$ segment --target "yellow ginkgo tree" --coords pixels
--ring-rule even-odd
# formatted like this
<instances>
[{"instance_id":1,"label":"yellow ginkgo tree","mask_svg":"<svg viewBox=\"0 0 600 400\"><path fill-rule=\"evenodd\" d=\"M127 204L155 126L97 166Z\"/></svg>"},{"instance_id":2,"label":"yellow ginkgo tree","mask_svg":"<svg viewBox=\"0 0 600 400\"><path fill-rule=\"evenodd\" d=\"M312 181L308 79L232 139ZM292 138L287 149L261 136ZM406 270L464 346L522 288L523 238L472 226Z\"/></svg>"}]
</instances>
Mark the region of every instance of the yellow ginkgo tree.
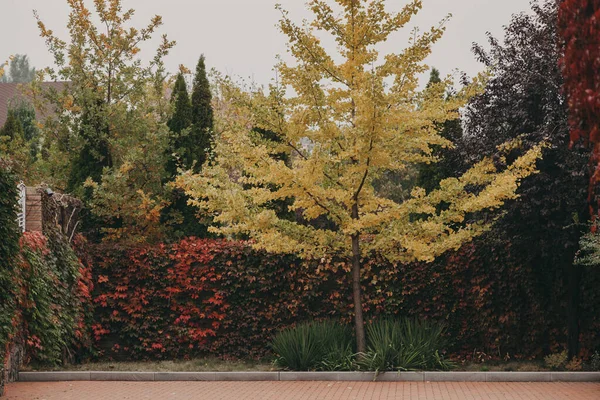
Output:
<instances>
[{"instance_id":1,"label":"yellow ginkgo tree","mask_svg":"<svg viewBox=\"0 0 600 400\"><path fill-rule=\"evenodd\" d=\"M407 48L399 54L380 55L377 49L391 34L405 26L421 7L421 1L412 1L398 13L387 12L384 0L312 0L307 3L315 16L314 21L296 26L282 9L280 28L289 40L289 51L295 60L292 65L282 62L277 67L280 82L267 93L257 90L245 90L225 79L220 82L217 107L219 136L213 158L198 175L188 172L181 175L178 182L195 204L215 216L212 231L230 237L247 236L256 248L279 253L294 253L306 258L333 256L351 259L353 297L358 352L366 351L361 294L361 256L376 253L394 262L431 261L447 250L455 249L485 231L493 221L489 212L502 206L504 201L515 198L520 181L535 172L536 161L541 155L540 146L519 151L519 142L500 147L496 159L484 159L461 176L444 180L431 193L415 186L409 199L399 203L379 195L373 184L386 172L410 172L417 164L437 162L432 149L453 145L438 134L440 123L458 117L457 111L469 97L481 89L483 79L478 79L453 96L445 96L450 79L420 91L418 77L428 69L422 62L430 54L431 46L443 35L443 24L422 34L413 34ZM337 44L338 54L329 54L321 43L323 34L332 34ZM284 203L296 217L282 216L272 204Z\"/></svg>"}]
</instances>

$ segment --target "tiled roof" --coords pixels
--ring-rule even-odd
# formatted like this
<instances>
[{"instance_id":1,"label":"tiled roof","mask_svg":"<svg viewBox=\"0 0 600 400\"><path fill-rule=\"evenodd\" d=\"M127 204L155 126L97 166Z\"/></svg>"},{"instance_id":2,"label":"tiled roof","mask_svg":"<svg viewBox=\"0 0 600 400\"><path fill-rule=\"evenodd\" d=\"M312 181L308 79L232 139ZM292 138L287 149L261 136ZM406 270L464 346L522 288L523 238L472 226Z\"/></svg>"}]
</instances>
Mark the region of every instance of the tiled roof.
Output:
<instances>
[{"instance_id":1,"label":"tiled roof","mask_svg":"<svg viewBox=\"0 0 600 400\"><path fill-rule=\"evenodd\" d=\"M22 93L21 84L17 83L0 83L0 128L4 125L7 117L8 109L11 100L16 99L26 99L26 96ZM67 82L41 82L41 88L44 89L54 88L58 91L63 90ZM39 119L41 117L36 109L36 115Z\"/></svg>"}]
</instances>

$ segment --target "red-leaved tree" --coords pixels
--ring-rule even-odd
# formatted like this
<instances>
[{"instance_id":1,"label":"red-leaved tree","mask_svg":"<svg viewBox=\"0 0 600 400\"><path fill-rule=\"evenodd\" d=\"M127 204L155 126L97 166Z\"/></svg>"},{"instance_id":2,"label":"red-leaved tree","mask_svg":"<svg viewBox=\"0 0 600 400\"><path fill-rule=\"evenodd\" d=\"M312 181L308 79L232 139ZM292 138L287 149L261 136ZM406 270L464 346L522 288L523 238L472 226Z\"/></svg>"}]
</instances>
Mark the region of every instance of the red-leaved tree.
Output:
<instances>
[{"instance_id":1,"label":"red-leaved tree","mask_svg":"<svg viewBox=\"0 0 600 400\"><path fill-rule=\"evenodd\" d=\"M568 101L571 144L582 142L591 148L589 193L588 198L590 215L595 223L600 209L599 185L600 181L600 0L564 0L559 4L558 23L563 46L563 54L561 65L564 78L564 93ZM579 316L581 266L573 266L569 275L569 325L568 344L570 357L575 356L579 349ZM598 224L594 223L594 232Z\"/></svg>"},{"instance_id":2,"label":"red-leaved tree","mask_svg":"<svg viewBox=\"0 0 600 400\"><path fill-rule=\"evenodd\" d=\"M583 141L592 148L591 165L593 169L590 184L590 196L591 214L596 215L600 199L596 194L596 188L600 182L600 0L564 0L561 4L559 10L559 30L563 40L564 48L564 53L561 63L564 79L564 90L568 100L569 110L569 119L572 143Z\"/></svg>"}]
</instances>

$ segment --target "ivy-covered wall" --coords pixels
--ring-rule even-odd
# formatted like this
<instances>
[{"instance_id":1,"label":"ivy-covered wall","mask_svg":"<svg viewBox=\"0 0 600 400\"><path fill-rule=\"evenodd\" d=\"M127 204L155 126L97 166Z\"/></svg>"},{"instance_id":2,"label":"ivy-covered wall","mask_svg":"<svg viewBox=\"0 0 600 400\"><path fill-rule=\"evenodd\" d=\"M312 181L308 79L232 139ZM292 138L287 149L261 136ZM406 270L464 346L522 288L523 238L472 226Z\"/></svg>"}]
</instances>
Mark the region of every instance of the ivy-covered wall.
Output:
<instances>
[{"instance_id":1,"label":"ivy-covered wall","mask_svg":"<svg viewBox=\"0 0 600 400\"><path fill-rule=\"evenodd\" d=\"M0 355L3 367L0 376L0 394L4 381L15 380L18 369L24 364L54 365L74 360L91 350L90 331L92 311L90 291L91 274L80 261L67 237L58 226L47 225L44 232L26 232L21 234L16 221L17 193L16 181L8 169L0 167ZM77 237L74 245L84 246L81 238Z\"/></svg>"},{"instance_id":2,"label":"ivy-covered wall","mask_svg":"<svg viewBox=\"0 0 600 400\"><path fill-rule=\"evenodd\" d=\"M7 167L4 166L0 159L0 358L2 362L0 366L0 395L2 395L5 376L4 368L5 360L5 351L9 340L14 331L13 326L13 320L16 304L16 292L13 279L17 265L17 259L19 251L19 231L16 219L17 212L16 207L17 191L16 180Z\"/></svg>"},{"instance_id":3,"label":"ivy-covered wall","mask_svg":"<svg viewBox=\"0 0 600 400\"><path fill-rule=\"evenodd\" d=\"M17 324L19 338L24 345L25 363L52 365L75 361L78 355L90 347L89 337L90 295L89 271L84 268L67 239L61 234L50 234L46 236L39 232L26 232L21 239L21 253L16 281L19 290Z\"/></svg>"}]
</instances>

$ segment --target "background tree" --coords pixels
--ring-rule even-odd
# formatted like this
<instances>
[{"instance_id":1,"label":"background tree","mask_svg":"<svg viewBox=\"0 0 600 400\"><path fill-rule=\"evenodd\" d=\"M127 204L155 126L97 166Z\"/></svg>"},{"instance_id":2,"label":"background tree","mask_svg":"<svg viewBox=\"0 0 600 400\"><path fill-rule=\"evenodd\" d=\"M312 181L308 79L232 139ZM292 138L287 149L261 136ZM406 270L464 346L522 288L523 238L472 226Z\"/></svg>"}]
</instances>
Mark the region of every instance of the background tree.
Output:
<instances>
[{"instance_id":1,"label":"background tree","mask_svg":"<svg viewBox=\"0 0 600 400\"><path fill-rule=\"evenodd\" d=\"M469 220L473 215L500 207L506 200L513 199L520 180L534 173L535 163L541 151L538 145L511 161L501 155L517 150L518 142L500 147L497 162L487 157L458 178L450 178L440 182L439 189L428 193L423 188L414 188L409 199L400 203L378 196L372 184L384 171L403 171L412 166L435 161L432 148L451 144L438 133L438 124L457 118L456 109L479 88L471 85L447 100L443 95L451 81L446 80L423 91L418 91L418 74L428 70L421 62L429 55L432 46L442 35L444 28L438 27L414 39L403 53L380 57L375 47L408 23L421 7L421 1L410 2L399 14L385 11L385 1L336 0L334 7L321 0L311 0L309 6L316 18L309 26L296 26L284 12L279 26L289 41L289 50L296 62L292 67L282 62L277 66L284 85L294 88L295 96L278 95L281 91L247 93L237 88L222 88L221 92L229 106L215 151L215 162L196 175L191 171L180 178L179 183L201 208L215 214L214 232L226 235L247 234L254 242L256 247L279 253L297 253L306 258L336 255L347 257L352 263L352 280L357 351L365 352L364 324L361 291L361 257L374 251L393 261L430 261L489 229L489 220ZM301 213L306 221L325 217L330 223L325 229L280 218L269 206L273 201L291 199L290 209ZM321 46L314 30L331 33L339 46L340 64ZM266 129L275 133L282 141L260 140L253 128ZM290 166L272 156L286 149L294 156ZM306 138L312 145L310 149L300 148L300 142ZM334 9L341 9L342 16L338 18Z\"/></svg>"},{"instance_id":2,"label":"background tree","mask_svg":"<svg viewBox=\"0 0 600 400\"><path fill-rule=\"evenodd\" d=\"M44 71L54 80L69 81L64 91L49 91L39 96L50 101L56 112L44 122L46 161L52 166L46 182L60 189L65 189L85 199L102 231L115 238L126 237L136 241L159 237L159 226L157 218L164 204L165 152L167 144L168 130L166 126L168 102L164 95L166 86L162 60L174 44L164 36L153 59L145 66L139 58L140 49L162 24L161 16L155 16L145 28L139 29L128 26L135 10L122 11L121 0L95 0L95 16L80 0L67 0L70 9L69 22L70 42L62 41L37 18L40 32L55 60L56 68Z\"/></svg>"},{"instance_id":3,"label":"background tree","mask_svg":"<svg viewBox=\"0 0 600 400\"><path fill-rule=\"evenodd\" d=\"M191 101L188 95L183 76L178 77L173 93L174 113L173 117L169 122L169 126L173 134L170 149L171 154L167 170L173 179L177 174L177 168L192 169L198 173L206 161L211 150L213 131L213 116L211 88L207 77L204 56L202 55L198 62L193 83ZM171 194L171 206L165 209L163 220L170 220L177 236L189 236L206 237L210 219L205 216L200 216L202 221L198 221L198 209L188 204L189 197L179 189L175 188Z\"/></svg>"},{"instance_id":4,"label":"background tree","mask_svg":"<svg viewBox=\"0 0 600 400\"><path fill-rule=\"evenodd\" d=\"M186 148L187 141L188 129L192 122L192 111L190 99L183 74L179 72L175 82L171 98L171 103L173 107L173 114L167 125L172 133L170 138L169 149L170 153L167 168L169 175L173 177L177 174L177 161L182 153L188 151Z\"/></svg>"},{"instance_id":5,"label":"background tree","mask_svg":"<svg viewBox=\"0 0 600 400\"><path fill-rule=\"evenodd\" d=\"M202 144L200 139L196 138L200 142L193 142L192 107L183 73L179 73L174 84L171 102L173 109L173 114L167 125L170 130L170 135L168 151L167 171L170 181L174 180L178 173L178 168L190 168L200 161L202 152L198 150ZM175 236L191 236L206 237L207 225L199 223L196 216L197 211L195 207L188 205L188 198L182 190L173 187L170 196L170 205L163 210L162 221L172 226Z\"/></svg>"},{"instance_id":6,"label":"background tree","mask_svg":"<svg viewBox=\"0 0 600 400\"><path fill-rule=\"evenodd\" d=\"M207 77L204 55L201 55L198 62L193 83L192 98L191 97L192 109L192 127L187 148L189 153L184 156L183 161L184 168L193 168L197 173L206 161L212 145L213 127L214 123L213 111L211 102L212 98L210 84ZM194 161L197 164L193 167Z\"/></svg>"},{"instance_id":7,"label":"background tree","mask_svg":"<svg viewBox=\"0 0 600 400\"><path fill-rule=\"evenodd\" d=\"M1 136L7 136L9 140L24 139L24 130L22 125L19 119L16 114L13 110L9 110L7 114L7 118L4 125L0 131Z\"/></svg>"},{"instance_id":8,"label":"background tree","mask_svg":"<svg viewBox=\"0 0 600 400\"><path fill-rule=\"evenodd\" d=\"M20 180L25 180L31 167L32 162L28 149L27 143L25 139L23 127L19 119L14 111L9 109L4 126L0 130L0 157L6 161L9 161L12 169L12 173L16 174Z\"/></svg>"},{"instance_id":9,"label":"background tree","mask_svg":"<svg viewBox=\"0 0 600 400\"><path fill-rule=\"evenodd\" d=\"M558 22L563 52L561 63L564 80L564 88L569 108L569 122L571 143L576 149L579 143L591 149L589 161L590 174L588 192L589 213L592 217L594 233L597 229L596 224L600 202L598 191L600 180L600 73L598 67L600 56L600 21L598 17L600 10L600 2L593 0L564 0L559 5ZM569 356L577 355L579 333L578 313L580 298L579 287L583 270L578 262L573 268L570 285L571 289L570 303L573 315L569 317ZM582 245L588 246L585 240Z\"/></svg>"},{"instance_id":10,"label":"background tree","mask_svg":"<svg viewBox=\"0 0 600 400\"><path fill-rule=\"evenodd\" d=\"M589 201L597 203L600 199L596 194L596 189L600 180L600 118L600 74L597 63L600 56L600 21L597 17L600 7L600 2L593 0L565 0L560 3L559 20L559 27L564 53L561 63L564 80L564 87L569 106L569 122L571 130L571 142L576 143L583 140L592 149L590 186ZM598 207L595 203L591 213L596 214Z\"/></svg>"},{"instance_id":11,"label":"background tree","mask_svg":"<svg viewBox=\"0 0 600 400\"><path fill-rule=\"evenodd\" d=\"M26 55L17 54L11 59L9 67L7 73L3 75L0 79L1 82L10 83L26 83L30 82L34 79L35 75L35 68L31 67L30 68L28 56Z\"/></svg>"},{"instance_id":12,"label":"background tree","mask_svg":"<svg viewBox=\"0 0 600 400\"><path fill-rule=\"evenodd\" d=\"M585 200L588 152L579 145L569 150L569 127L567 123L567 104L561 92L563 81L558 64L561 52L557 46L558 36L556 27L557 7L555 0L532 2L532 13L514 15L506 29L503 43L489 35L489 51L478 45L473 46L478 59L491 69L492 75L483 93L473 98L465 109L465 137L457 142L453 170L464 170L483 156L493 156L499 143L518 138L530 143L547 142L548 146L543 149L543 157L536 163L539 173L524 182L519 191L519 199L506 205L505 217L494 225L493 231L476 241L481 257L486 257L485 249L510 246L514 266L530 269L539 283L539 301L549 312L549 326L564 326L563 320L568 319L569 335L568 345L571 355L576 355L579 332L578 300L580 291L580 270L572 265L582 228L588 217ZM569 297L567 309L562 304L565 298L557 298L555 293L565 293L560 287L568 286ZM496 263L491 259L485 264L496 269ZM549 341L546 337L545 350L550 352Z\"/></svg>"},{"instance_id":13,"label":"background tree","mask_svg":"<svg viewBox=\"0 0 600 400\"><path fill-rule=\"evenodd\" d=\"M23 127L23 135L29 146L30 157L35 161L39 154L41 147L40 131L37 123L35 110L32 104L25 100L19 100L9 103L9 112L13 112Z\"/></svg>"}]
</instances>

